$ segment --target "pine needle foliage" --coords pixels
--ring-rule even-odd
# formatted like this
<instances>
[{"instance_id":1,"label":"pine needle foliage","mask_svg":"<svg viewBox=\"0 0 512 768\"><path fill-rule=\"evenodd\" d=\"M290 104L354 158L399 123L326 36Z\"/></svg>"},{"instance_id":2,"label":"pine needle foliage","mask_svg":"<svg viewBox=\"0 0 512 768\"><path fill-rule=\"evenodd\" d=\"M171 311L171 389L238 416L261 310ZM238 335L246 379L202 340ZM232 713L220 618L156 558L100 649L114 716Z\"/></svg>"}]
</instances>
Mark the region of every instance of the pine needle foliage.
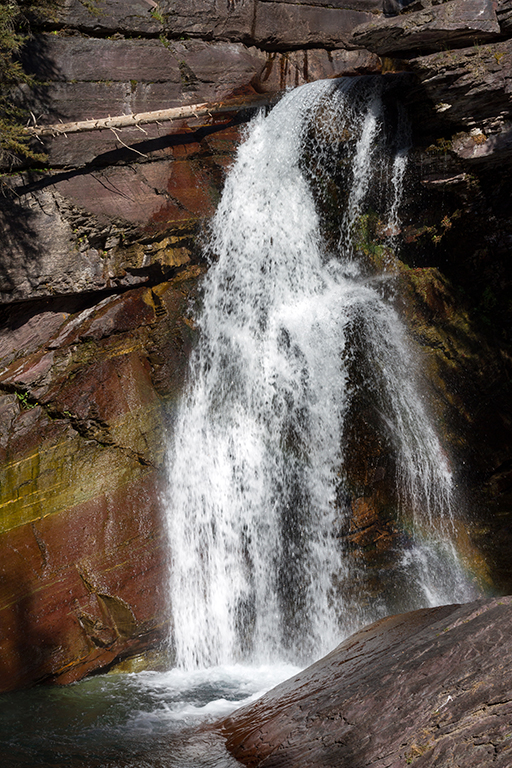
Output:
<instances>
[{"instance_id":1,"label":"pine needle foliage","mask_svg":"<svg viewBox=\"0 0 512 768\"><path fill-rule=\"evenodd\" d=\"M22 83L31 84L31 79L23 70L18 58L19 53L32 29L36 28L52 17L52 12L56 5L56 0L0 0L0 167L12 167L22 160L27 161L44 162L45 157L31 148L31 139L24 131L24 126L29 115L13 101L13 96L16 86Z\"/></svg>"}]
</instances>

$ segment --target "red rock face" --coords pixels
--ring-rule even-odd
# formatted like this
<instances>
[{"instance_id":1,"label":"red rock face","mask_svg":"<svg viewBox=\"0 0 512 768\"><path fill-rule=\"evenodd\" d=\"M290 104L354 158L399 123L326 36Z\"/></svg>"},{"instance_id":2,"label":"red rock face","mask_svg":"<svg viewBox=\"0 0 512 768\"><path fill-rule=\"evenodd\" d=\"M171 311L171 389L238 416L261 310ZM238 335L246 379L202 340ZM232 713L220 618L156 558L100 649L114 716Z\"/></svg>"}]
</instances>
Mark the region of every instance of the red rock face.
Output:
<instances>
[{"instance_id":1,"label":"red rock face","mask_svg":"<svg viewBox=\"0 0 512 768\"><path fill-rule=\"evenodd\" d=\"M240 132L230 115L219 118L153 126L120 134L105 131L47 142L53 175L19 177L14 183L19 193L11 200L4 198L1 212L4 246L0 276L0 298L5 303L24 301L3 313L0 334L0 691L44 681L71 682L118 659L157 646L167 636L169 619L166 595L168 549L164 519L166 423L183 385L194 330L186 315L201 270L194 240L198 227L213 211ZM62 7L68 23L101 30L101 38L43 34L31 40L24 62L43 84L27 96L40 122L137 112L256 93L251 84L265 64L267 54L239 43L217 41L105 38L105 29L146 34L161 30L162 24L150 15L151 4L108 2L97 17L80 3L68 2ZM106 297L87 293L146 284L153 286Z\"/></svg>"},{"instance_id":2,"label":"red rock face","mask_svg":"<svg viewBox=\"0 0 512 768\"><path fill-rule=\"evenodd\" d=\"M0 690L10 690L44 680L68 683L110 663L121 655L132 655L163 640L167 630L165 579L167 549L158 499L163 487L154 472L148 472L146 476L78 505L54 513L17 527L3 534L0 572L2 602L0 610L2 633L0 645Z\"/></svg>"},{"instance_id":3,"label":"red rock face","mask_svg":"<svg viewBox=\"0 0 512 768\"><path fill-rule=\"evenodd\" d=\"M41 681L72 682L120 657L134 654L162 642L168 633L167 578L167 544L165 522L165 434L163 427L165 401L177 396L183 381L192 331L183 318L190 291L201 270L191 269L176 281L149 289L137 289L70 314L62 303L51 311L42 306L41 322L36 324L28 309L19 308L12 319L15 343L5 334L0 350L4 367L0 382L0 405L6 430L2 430L0 573L0 690L9 690Z\"/></svg>"}]
</instances>

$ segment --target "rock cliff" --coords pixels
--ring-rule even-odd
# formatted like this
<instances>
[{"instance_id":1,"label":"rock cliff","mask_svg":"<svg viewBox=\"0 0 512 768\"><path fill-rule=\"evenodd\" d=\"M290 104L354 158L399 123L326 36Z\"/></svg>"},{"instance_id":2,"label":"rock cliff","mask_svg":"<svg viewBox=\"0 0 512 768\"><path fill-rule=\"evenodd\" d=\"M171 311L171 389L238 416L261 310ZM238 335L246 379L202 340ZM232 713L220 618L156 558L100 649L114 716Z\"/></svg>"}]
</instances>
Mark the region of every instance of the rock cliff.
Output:
<instances>
[{"instance_id":1,"label":"rock cliff","mask_svg":"<svg viewBox=\"0 0 512 768\"><path fill-rule=\"evenodd\" d=\"M512 2L483 0L384 4L379 0L283 1L61 0L53 17L34 29L22 58L35 83L19 87L16 97L40 124L147 111L207 101L234 103L232 113L169 123L44 138L48 168L23 167L5 177L0 212L3 235L0 262L0 452L1 492L0 691L47 680L66 682L160 643L170 622L165 597L166 550L162 506L165 483L164 433L172 426L173 407L182 386L194 329L188 310L205 267L199 245L244 124L258 99L317 78L404 71L404 94L413 120L414 144L401 250L404 303L415 339L425 352L441 418L470 496L471 521L466 521L460 544L482 580L505 592L512 587L509 553L512 500L510 315L508 254L512 237L509 197ZM371 413L362 426L374 451L354 460L351 544L379 573L398 528L384 513L386 459L373 437Z\"/></svg>"}]
</instances>

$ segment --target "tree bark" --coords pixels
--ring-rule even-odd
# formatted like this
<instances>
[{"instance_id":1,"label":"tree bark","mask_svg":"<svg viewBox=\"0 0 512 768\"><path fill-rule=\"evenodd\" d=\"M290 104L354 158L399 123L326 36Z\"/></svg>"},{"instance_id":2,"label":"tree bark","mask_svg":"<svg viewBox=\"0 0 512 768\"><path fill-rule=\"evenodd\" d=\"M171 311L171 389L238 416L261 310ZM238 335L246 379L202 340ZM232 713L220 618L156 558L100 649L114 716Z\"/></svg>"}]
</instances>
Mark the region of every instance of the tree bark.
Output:
<instances>
[{"instance_id":1,"label":"tree bark","mask_svg":"<svg viewBox=\"0 0 512 768\"><path fill-rule=\"evenodd\" d=\"M156 123L194 117L198 118L206 115L210 116L221 113L237 112L247 108L269 105L272 99L269 95L263 95L255 99L233 102L223 102L203 103L135 114L130 114L104 118L41 126L26 127L27 132L37 137L49 136L106 129L120 129L128 127L136 127L143 124Z\"/></svg>"}]
</instances>

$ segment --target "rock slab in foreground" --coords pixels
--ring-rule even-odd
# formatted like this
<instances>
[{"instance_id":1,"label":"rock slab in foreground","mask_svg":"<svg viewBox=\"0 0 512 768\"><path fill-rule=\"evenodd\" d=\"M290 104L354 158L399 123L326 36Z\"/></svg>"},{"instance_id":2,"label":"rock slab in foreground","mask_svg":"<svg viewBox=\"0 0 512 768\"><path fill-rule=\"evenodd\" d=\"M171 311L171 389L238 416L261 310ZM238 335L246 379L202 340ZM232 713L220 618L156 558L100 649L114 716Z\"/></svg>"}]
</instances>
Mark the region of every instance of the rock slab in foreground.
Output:
<instances>
[{"instance_id":1,"label":"rock slab in foreground","mask_svg":"<svg viewBox=\"0 0 512 768\"><path fill-rule=\"evenodd\" d=\"M221 724L230 753L243 765L253 768L332 768L401 768L411 764L416 768L455 766L473 768L489 766L507 768L512 764L512 596L468 604L426 609L384 619L356 633L328 655L295 677L277 687L253 705L242 709Z\"/></svg>"}]
</instances>

